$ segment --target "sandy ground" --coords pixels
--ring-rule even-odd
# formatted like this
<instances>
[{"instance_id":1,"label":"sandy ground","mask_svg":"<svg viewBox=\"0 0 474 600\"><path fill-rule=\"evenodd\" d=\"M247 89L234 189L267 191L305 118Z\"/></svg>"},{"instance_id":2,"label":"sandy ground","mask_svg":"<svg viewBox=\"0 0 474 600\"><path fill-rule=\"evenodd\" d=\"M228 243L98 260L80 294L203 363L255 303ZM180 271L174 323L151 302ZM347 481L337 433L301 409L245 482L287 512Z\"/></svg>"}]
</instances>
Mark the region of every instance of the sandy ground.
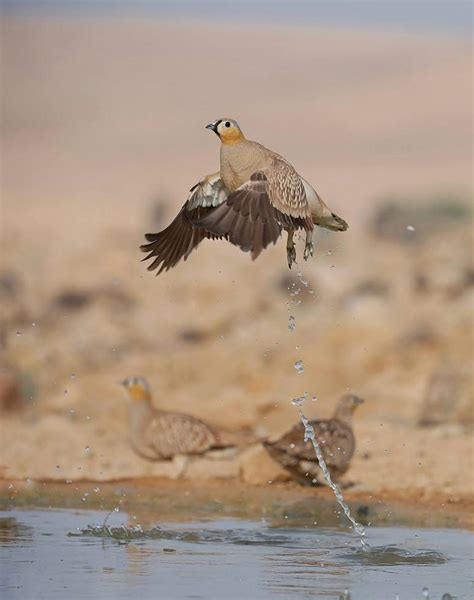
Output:
<instances>
[{"instance_id":1,"label":"sandy ground","mask_svg":"<svg viewBox=\"0 0 474 600\"><path fill-rule=\"evenodd\" d=\"M294 28L266 29L178 24L136 20L79 21L3 19L2 245L1 276L3 371L17 380L27 408L2 414L0 445L1 476L6 479L109 480L163 476L196 480L227 478L264 486L287 478L257 443L232 456L150 463L134 455L128 444L125 401L116 382L131 374L144 374L152 384L157 405L194 414L224 429L252 431L258 438L280 434L298 420L290 400L307 392L318 399L305 405L307 416L329 416L339 395L350 389L367 399L356 418L357 451L345 481L354 483L348 494L444 505L473 503L472 312L473 278L471 217L466 213L449 221L430 202L441 193L448 209L454 197L471 198L470 94L471 62L468 42L436 38ZM320 233L315 259L289 275L282 241L252 264L248 256L225 244L207 243L184 264L157 279L145 271L137 249L144 232L164 226L198 178L217 169L218 142L203 126L223 114L237 117L248 134L288 157L351 226L347 234ZM408 209L390 231L370 227L377 207L396 196L405 198ZM292 365L301 358L305 371L299 376ZM289 315L296 318L296 331L287 329ZM420 417L435 422L435 426L419 427Z\"/></svg>"}]
</instances>

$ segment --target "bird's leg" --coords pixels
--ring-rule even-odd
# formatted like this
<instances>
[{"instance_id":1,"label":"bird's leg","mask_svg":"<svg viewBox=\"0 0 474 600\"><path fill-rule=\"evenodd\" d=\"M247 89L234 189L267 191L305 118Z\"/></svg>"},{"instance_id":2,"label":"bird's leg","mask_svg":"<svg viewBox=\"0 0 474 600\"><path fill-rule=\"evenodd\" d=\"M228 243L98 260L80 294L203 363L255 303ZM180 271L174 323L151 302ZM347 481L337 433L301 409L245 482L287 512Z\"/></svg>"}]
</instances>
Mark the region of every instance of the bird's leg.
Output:
<instances>
[{"instance_id":1,"label":"bird's leg","mask_svg":"<svg viewBox=\"0 0 474 600\"><path fill-rule=\"evenodd\" d=\"M306 237L304 253L304 260L307 261L310 256L313 256L314 247L312 239L314 230L307 230L306 233Z\"/></svg>"},{"instance_id":2,"label":"bird's leg","mask_svg":"<svg viewBox=\"0 0 474 600\"><path fill-rule=\"evenodd\" d=\"M294 234L295 230L291 227L288 231L287 246L287 255L288 265L291 270L291 268L293 263L296 262L296 252L295 245L293 239Z\"/></svg>"}]
</instances>

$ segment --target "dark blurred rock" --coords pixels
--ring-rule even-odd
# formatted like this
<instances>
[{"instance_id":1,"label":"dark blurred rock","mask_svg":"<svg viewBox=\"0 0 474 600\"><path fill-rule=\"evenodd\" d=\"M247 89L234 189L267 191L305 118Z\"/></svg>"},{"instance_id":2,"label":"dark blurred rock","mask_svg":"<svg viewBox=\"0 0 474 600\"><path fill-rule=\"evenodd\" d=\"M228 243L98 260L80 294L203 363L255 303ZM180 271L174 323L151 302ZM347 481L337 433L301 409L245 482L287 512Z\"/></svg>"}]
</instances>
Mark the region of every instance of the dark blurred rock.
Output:
<instances>
[{"instance_id":1,"label":"dark blurred rock","mask_svg":"<svg viewBox=\"0 0 474 600\"><path fill-rule=\"evenodd\" d=\"M453 260L448 262L444 262L440 261L425 265L422 270L418 269L414 274L413 279L413 288L416 293L422 295L437 293L442 294L446 299L451 300L460 297L474 285L474 268L466 264L459 264L459 261Z\"/></svg>"},{"instance_id":2,"label":"dark blurred rock","mask_svg":"<svg viewBox=\"0 0 474 600\"><path fill-rule=\"evenodd\" d=\"M432 326L421 324L406 331L397 339L395 344L397 349L401 350L415 346L435 347L439 342L439 338Z\"/></svg>"},{"instance_id":3,"label":"dark blurred rock","mask_svg":"<svg viewBox=\"0 0 474 600\"><path fill-rule=\"evenodd\" d=\"M457 198L440 197L433 199L429 202L415 198L411 199L399 198L389 199L378 206L369 222L371 230L376 236L399 242L407 242L418 241L440 231L468 222L471 216L471 211L468 204Z\"/></svg>"},{"instance_id":4,"label":"dark blurred rock","mask_svg":"<svg viewBox=\"0 0 474 600\"><path fill-rule=\"evenodd\" d=\"M24 401L18 380L13 373L5 369L0 369L0 412L5 413L12 413L21 410L24 406Z\"/></svg>"},{"instance_id":5,"label":"dark blurred rock","mask_svg":"<svg viewBox=\"0 0 474 600\"><path fill-rule=\"evenodd\" d=\"M443 360L439 366L433 372L428 382L418 421L418 426L433 426L454 423L471 425L474 420L474 394L470 372L471 366L463 367L450 360Z\"/></svg>"},{"instance_id":6,"label":"dark blurred rock","mask_svg":"<svg viewBox=\"0 0 474 600\"><path fill-rule=\"evenodd\" d=\"M205 331L195 328L191 327L187 327L182 329L179 333L179 338L185 342L193 344L197 344L205 340L209 336Z\"/></svg>"},{"instance_id":7,"label":"dark blurred rock","mask_svg":"<svg viewBox=\"0 0 474 600\"><path fill-rule=\"evenodd\" d=\"M57 295L52 302L52 307L57 309L70 310L78 310L83 308L89 304L92 300L92 296L89 292L74 290L65 290Z\"/></svg>"},{"instance_id":8,"label":"dark blurred rock","mask_svg":"<svg viewBox=\"0 0 474 600\"><path fill-rule=\"evenodd\" d=\"M77 311L82 309L95 302L105 301L106 303L110 304L115 308L127 309L133 304L133 299L122 289L114 285L106 285L100 287L89 289L71 289L62 291L53 298L51 302L51 309L56 310Z\"/></svg>"},{"instance_id":9,"label":"dark blurred rock","mask_svg":"<svg viewBox=\"0 0 474 600\"><path fill-rule=\"evenodd\" d=\"M17 275L10 271L0 274L0 297L9 298L15 298L22 287L19 279Z\"/></svg>"}]
</instances>

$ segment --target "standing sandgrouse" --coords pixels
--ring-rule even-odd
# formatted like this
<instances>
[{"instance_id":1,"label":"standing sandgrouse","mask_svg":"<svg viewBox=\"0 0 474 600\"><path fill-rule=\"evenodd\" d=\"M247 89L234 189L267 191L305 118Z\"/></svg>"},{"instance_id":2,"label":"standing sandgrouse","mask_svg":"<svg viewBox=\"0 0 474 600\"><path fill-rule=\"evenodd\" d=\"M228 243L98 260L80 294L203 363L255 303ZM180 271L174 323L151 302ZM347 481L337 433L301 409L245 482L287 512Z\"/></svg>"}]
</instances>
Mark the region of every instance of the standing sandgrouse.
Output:
<instances>
[{"instance_id":1,"label":"standing sandgrouse","mask_svg":"<svg viewBox=\"0 0 474 600\"><path fill-rule=\"evenodd\" d=\"M348 394L342 396L331 419L310 421L321 449L325 461L333 479L336 480L347 471L355 449L355 439L352 427L352 415L356 407L364 401L355 395ZM304 442L305 431L303 424L299 423L276 441L265 441L264 445L272 458L286 469L297 479L303 483L325 483L311 441Z\"/></svg>"},{"instance_id":2,"label":"standing sandgrouse","mask_svg":"<svg viewBox=\"0 0 474 600\"><path fill-rule=\"evenodd\" d=\"M142 377L128 377L122 383L126 390L130 401L129 408L129 422L130 440L132 447L139 455L152 460L164 460L169 459L178 454L202 454L211 449L227 447L220 440L218 434L212 430L209 426L197 418L190 415L165 411L157 409L152 405L150 388L148 382Z\"/></svg>"},{"instance_id":3,"label":"standing sandgrouse","mask_svg":"<svg viewBox=\"0 0 474 600\"><path fill-rule=\"evenodd\" d=\"M186 259L204 238L224 238L244 251L250 251L253 260L271 243L275 243L284 229L287 233L287 256L289 268L296 260L296 253L293 237L296 230L301 229L306 233L304 260L313 254L312 234L315 225L335 231L345 231L348 227L347 223L331 211L310 184L300 176L286 159L256 142L247 140L235 119L223 118L210 123L207 128L215 132L221 141L220 160L220 171L202 178L191 190L187 200L172 223L163 231L145 236L148 242L140 248L149 255L142 260L153 259L147 270L156 270L158 274L175 266L181 258Z\"/></svg>"}]
</instances>

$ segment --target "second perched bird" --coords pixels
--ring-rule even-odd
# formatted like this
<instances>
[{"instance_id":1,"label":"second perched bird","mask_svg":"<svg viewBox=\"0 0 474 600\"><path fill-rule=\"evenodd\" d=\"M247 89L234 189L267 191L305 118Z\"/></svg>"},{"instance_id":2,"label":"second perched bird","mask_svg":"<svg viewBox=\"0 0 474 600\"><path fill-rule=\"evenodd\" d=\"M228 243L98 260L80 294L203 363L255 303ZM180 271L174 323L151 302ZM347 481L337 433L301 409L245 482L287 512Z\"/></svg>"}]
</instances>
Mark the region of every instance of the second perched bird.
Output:
<instances>
[{"instance_id":1,"label":"second perched bird","mask_svg":"<svg viewBox=\"0 0 474 600\"><path fill-rule=\"evenodd\" d=\"M310 422L313 428L325 461L333 479L336 480L347 471L355 449L355 439L352 427L352 415L356 407L364 401L356 395L348 394L341 397L332 418L327 420L315 420ZM305 432L303 424L299 423L277 440L272 442L268 441L263 443L272 458L286 469L297 479L303 483L310 483L314 481L324 484L324 479L311 441L304 442L304 436Z\"/></svg>"},{"instance_id":2,"label":"second perched bird","mask_svg":"<svg viewBox=\"0 0 474 600\"><path fill-rule=\"evenodd\" d=\"M130 440L133 449L143 457L154 460L162 460L169 459L178 454L201 454L209 450L228 446L221 442L217 433L212 430L209 426L197 418L190 415L165 411L157 409L152 405L150 388L148 382L142 377L128 377L122 383L126 390L130 401L129 408L129 418Z\"/></svg>"},{"instance_id":3,"label":"second perched bird","mask_svg":"<svg viewBox=\"0 0 474 600\"><path fill-rule=\"evenodd\" d=\"M157 270L157 274L176 265L181 258L187 259L190 253L206 238L224 238L245 251L250 251L253 260L271 243L275 243L284 229L287 233L287 258L290 269L297 257L293 238L296 230L301 229L307 233L304 254L305 261L313 252L312 238L314 225L337 231L345 231L348 226L346 222L331 211L310 184L300 176L286 159L256 142L247 140L235 119L221 118L206 126L216 133L221 142L220 161L220 171L202 178L191 190L187 200L172 223L161 232L145 235L149 243L140 246L148 255L144 260L153 259L147 270Z\"/></svg>"}]
</instances>

